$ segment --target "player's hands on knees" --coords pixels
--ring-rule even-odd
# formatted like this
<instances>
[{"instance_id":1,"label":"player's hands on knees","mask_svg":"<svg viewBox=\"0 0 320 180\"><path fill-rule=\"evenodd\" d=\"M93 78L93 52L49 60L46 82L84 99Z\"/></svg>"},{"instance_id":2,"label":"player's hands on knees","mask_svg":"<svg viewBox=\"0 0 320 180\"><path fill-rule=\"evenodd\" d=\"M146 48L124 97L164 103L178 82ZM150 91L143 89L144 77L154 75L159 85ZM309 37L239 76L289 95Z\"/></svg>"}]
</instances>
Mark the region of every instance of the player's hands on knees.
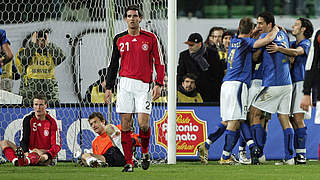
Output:
<instances>
[{"instance_id":1,"label":"player's hands on knees","mask_svg":"<svg viewBox=\"0 0 320 180\"><path fill-rule=\"evenodd\" d=\"M306 111L308 111L309 106L313 105L311 103L311 99L310 95L304 95L302 98L301 102L300 107L301 108Z\"/></svg>"},{"instance_id":2,"label":"player's hands on knees","mask_svg":"<svg viewBox=\"0 0 320 180\"><path fill-rule=\"evenodd\" d=\"M155 86L154 87L152 93L153 101L159 98L161 94L161 87L157 85Z\"/></svg>"},{"instance_id":3,"label":"player's hands on knees","mask_svg":"<svg viewBox=\"0 0 320 180\"><path fill-rule=\"evenodd\" d=\"M105 103L109 104L110 102L111 104L112 95L112 91L110 90L106 90L105 93L105 98L104 96Z\"/></svg>"}]
</instances>

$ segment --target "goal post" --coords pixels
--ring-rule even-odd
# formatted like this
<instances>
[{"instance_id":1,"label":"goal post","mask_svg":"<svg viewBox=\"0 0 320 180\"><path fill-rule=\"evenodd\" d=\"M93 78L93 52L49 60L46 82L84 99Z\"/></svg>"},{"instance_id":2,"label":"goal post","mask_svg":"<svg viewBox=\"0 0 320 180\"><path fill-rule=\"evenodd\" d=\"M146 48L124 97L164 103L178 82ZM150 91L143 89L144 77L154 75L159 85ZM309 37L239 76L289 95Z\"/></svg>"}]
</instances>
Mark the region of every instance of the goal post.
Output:
<instances>
[{"instance_id":1,"label":"goal post","mask_svg":"<svg viewBox=\"0 0 320 180\"><path fill-rule=\"evenodd\" d=\"M101 78L105 75L102 69L108 66L112 52L113 36L127 29L127 25L123 18L123 14L127 6L134 4L144 10L144 17L140 27L156 34L163 52L166 66L168 61L168 6L169 0L108 0L86 1L79 0L69 1L58 1L54 0L42 1L38 0L28 1L10 0L0 15L2 29L6 31L13 52L15 56L13 60L20 74L21 79L9 79L12 86L7 92L1 94L1 99L16 98L19 102L7 101L0 104L0 140L8 139L19 145L21 129L21 122L24 116L32 110L32 105L27 103L21 104L22 89L31 81L27 73L33 70L29 69L31 61L26 64L20 59L19 52L26 49L33 42L32 37L33 32L44 31L48 33L48 40L63 51L66 57L61 63L55 63L53 70L54 74L53 78L57 83L57 94L59 103L53 103L49 100L49 113L56 117L58 125L61 130L62 149L58 156L60 160L72 160L75 151L83 151L91 148L91 143L96 135L90 128L87 117L93 112L98 111L103 113L106 119L115 124L120 124L120 116L115 111L115 104L109 106L101 102L101 90L99 85ZM155 160L162 160L167 159L167 147L157 141L158 135L164 139L165 134L157 134L154 124L166 117L167 102L154 102L150 123L152 133L150 147L151 158ZM38 81L38 90L46 94L52 93L53 89L46 89L46 82ZM97 94L94 98L86 99L87 93L95 90ZM165 90L162 95L167 96ZM134 126L137 127L137 121Z\"/></svg>"}]
</instances>

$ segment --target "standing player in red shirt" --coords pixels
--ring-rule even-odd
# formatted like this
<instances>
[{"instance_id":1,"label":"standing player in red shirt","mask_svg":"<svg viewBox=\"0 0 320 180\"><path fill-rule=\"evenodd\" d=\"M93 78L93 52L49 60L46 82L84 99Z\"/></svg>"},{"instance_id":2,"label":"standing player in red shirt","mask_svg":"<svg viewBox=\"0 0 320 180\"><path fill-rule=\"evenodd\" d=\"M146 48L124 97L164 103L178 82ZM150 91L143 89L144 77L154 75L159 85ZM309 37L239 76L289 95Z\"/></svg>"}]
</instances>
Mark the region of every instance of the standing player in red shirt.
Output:
<instances>
[{"instance_id":1,"label":"standing player in red shirt","mask_svg":"<svg viewBox=\"0 0 320 180\"><path fill-rule=\"evenodd\" d=\"M114 86L120 64L119 79L117 93L116 111L120 113L122 126L121 139L126 161L123 172L133 172L132 148L131 137L131 133L132 113L138 113L139 132L139 136L141 139L141 144L142 160L141 165L144 170L148 169L150 165L150 154L148 153L148 149L150 138L150 133L149 122L152 106L151 102L160 97L160 90L163 85L164 73L164 65L160 49L156 35L150 32L141 29L139 25L142 20L142 11L135 5L127 7L124 18L128 25L128 30L124 32L117 34L114 39L113 46L113 52L106 79L106 86L105 99L106 103L110 103L110 98L112 94L111 90ZM155 66L157 77L155 84L151 92L151 90L153 79L153 66Z\"/></svg>"},{"instance_id":2,"label":"standing player in red shirt","mask_svg":"<svg viewBox=\"0 0 320 180\"><path fill-rule=\"evenodd\" d=\"M12 162L15 166L38 165L52 165L53 160L57 155L61 148L60 140L60 132L58 131L57 124L55 118L48 114L46 110L47 106L47 100L45 96L39 94L34 97L33 102L33 107L34 111L24 117L23 122L22 139L20 143L20 147L17 147L14 143L7 140L0 141L0 146L8 160Z\"/></svg>"}]
</instances>

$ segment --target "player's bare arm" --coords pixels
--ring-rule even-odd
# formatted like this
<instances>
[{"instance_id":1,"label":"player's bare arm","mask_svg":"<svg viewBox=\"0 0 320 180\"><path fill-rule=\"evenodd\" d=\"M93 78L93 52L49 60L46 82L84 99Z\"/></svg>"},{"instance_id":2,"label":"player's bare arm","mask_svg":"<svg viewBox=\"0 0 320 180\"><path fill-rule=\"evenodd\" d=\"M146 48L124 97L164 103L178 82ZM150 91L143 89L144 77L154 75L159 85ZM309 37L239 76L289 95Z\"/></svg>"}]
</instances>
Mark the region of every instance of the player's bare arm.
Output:
<instances>
[{"instance_id":1,"label":"player's bare arm","mask_svg":"<svg viewBox=\"0 0 320 180\"><path fill-rule=\"evenodd\" d=\"M297 56L305 54L305 53L304 49L300 46L296 48L288 48L280 46L279 46L275 43L273 43L267 46L266 47L266 48L269 53L273 53L280 52L289 56Z\"/></svg>"},{"instance_id":2,"label":"player's bare arm","mask_svg":"<svg viewBox=\"0 0 320 180\"><path fill-rule=\"evenodd\" d=\"M278 32L279 32L279 28L276 26L275 25L272 29L272 31L267 34L264 38L260 39L259 39L255 42L253 47L255 48L259 48L264 46L272 42L275 38Z\"/></svg>"}]
</instances>

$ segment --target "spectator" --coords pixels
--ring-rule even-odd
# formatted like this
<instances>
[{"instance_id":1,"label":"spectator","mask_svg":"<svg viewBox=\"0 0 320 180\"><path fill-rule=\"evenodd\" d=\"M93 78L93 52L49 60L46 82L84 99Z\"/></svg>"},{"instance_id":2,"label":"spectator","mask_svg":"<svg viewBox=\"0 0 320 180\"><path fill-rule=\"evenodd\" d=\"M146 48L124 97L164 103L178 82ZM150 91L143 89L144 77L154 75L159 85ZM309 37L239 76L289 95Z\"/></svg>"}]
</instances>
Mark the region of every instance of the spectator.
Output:
<instances>
[{"instance_id":1,"label":"spectator","mask_svg":"<svg viewBox=\"0 0 320 180\"><path fill-rule=\"evenodd\" d=\"M232 38L234 37L234 33L231 31L225 31L222 36L222 40L223 50L219 52L220 59L224 65L224 71L226 74L227 66L227 61L228 49L231 39Z\"/></svg>"},{"instance_id":2,"label":"spectator","mask_svg":"<svg viewBox=\"0 0 320 180\"><path fill-rule=\"evenodd\" d=\"M0 59L0 89L6 90L11 92L13 84L12 83L13 71L16 71L16 67L14 70L13 62L11 61L13 57L13 54L10 45L10 43L6 36L6 31L2 29L0 29L0 44L1 48Z\"/></svg>"},{"instance_id":3,"label":"spectator","mask_svg":"<svg viewBox=\"0 0 320 180\"><path fill-rule=\"evenodd\" d=\"M189 37L187 41L184 43L188 45L188 50L181 52L179 56L179 63L177 73L178 83L178 87L183 81L183 76L188 73L192 73L198 77L198 81L196 82L196 86L204 102L219 102L220 96L220 90L222 82L222 79L224 75L224 69L223 65L219 59L218 52L214 49L210 48L206 48L203 44L203 39L199 33L192 33Z\"/></svg>"},{"instance_id":4,"label":"spectator","mask_svg":"<svg viewBox=\"0 0 320 180\"><path fill-rule=\"evenodd\" d=\"M19 52L18 58L21 62L22 70L22 79L20 85L20 95L23 96L23 104L32 104L32 99L35 93L41 92L46 95L49 103L53 103L55 104L60 102L59 97L58 88L58 84L55 78L55 67L62 63L66 58L65 53L58 47L53 43L49 42L48 36L48 32L44 31L39 31L32 34L31 40L26 46L26 47Z\"/></svg>"},{"instance_id":5,"label":"spectator","mask_svg":"<svg viewBox=\"0 0 320 180\"><path fill-rule=\"evenodd\" d=\"M7 140L0 141L0 146L8 160L13 163L14 166L41 165L55 165L56 162L54 160L61 148L60 135L55 118L48 114L46 110L47 106L47 101L45 96L41 94L34 96L33 103L33 107L34 111L29 114L25 116L23 120L22 139L20 143L20 147L17 147L14 143Z\"/></svg>"},{"instance_id":6,"label":"spectator","mask_svg":"<svg viewBox=\"0 0 320 180\"><path fill-rule=\"evenodd\" d=\"M222 36L225 30L225 28L221 27L212 27L209 32L208 36L205 42L205 46L208 47L216 49L218 52L222 51L223 47L222 42Z\"/></svg>"},{"instance_id":7,"label":"spectator","mask_svg":"<svg viewBox=\"0 0 320 180\"><path fill-rule=\"evenodd\" d=\"M319 117L320 113L319 109L320 101L320 86L319 82L320 66L320 29L317 29L313 34L312 39L311 46L307 60L306 64L305 81L304 79L303 91L304 95L302 98L301 102L300 107L308 112L309 106L312 106L311 95L311 89L314 96L317 96L317 108L316 117ZM317 93L314 92L312 87L315 87L313 86L317 86ZM315 120L318 121L319 123L319 120Z\"/></svg>"},{"instance_id":8,"label":"spectator","mask_svg":"<svg viewBox=\"0 0 320 180\"><path fill-rule=\"evenodd\" d=\"M161 90L160 94L161 94L159 98L153 101L154 102L168 102L168 86L167 88L168 81L168 77L166 74L164 77L163 84L163 88Z\"/></svg>"},{"instance_id":9,"label":"spectator","mask_svg":"<svg viewBox=\"0 0 320 180\"><path fill-rule=\"evenodd\" d=\"M203 101L201 96L198 92L196 88L196 79L197 79L195 75L190 73L188 73L183 77L183 80L182 84L178 86L177 96L178 100L178 102L183 103L202 103Z\"/></svg>"},{"instance_id":10,"label":"spectator","mask_svg":"<svg viewBox=\"0 0 320 180\"><path fill-rule=\"evenodd\" d=\"M89 86L88 90L86 92L85 98L85 102L90 103L104 103L105 88L106 86L105 78L107 73L107 69L106 68L102 68L104 69L99 70L98 75L99 73L100 78L99 80ZM115 102L115 93L113 93L112 102L112 103Z\"/></svg>"}]
</instances>

